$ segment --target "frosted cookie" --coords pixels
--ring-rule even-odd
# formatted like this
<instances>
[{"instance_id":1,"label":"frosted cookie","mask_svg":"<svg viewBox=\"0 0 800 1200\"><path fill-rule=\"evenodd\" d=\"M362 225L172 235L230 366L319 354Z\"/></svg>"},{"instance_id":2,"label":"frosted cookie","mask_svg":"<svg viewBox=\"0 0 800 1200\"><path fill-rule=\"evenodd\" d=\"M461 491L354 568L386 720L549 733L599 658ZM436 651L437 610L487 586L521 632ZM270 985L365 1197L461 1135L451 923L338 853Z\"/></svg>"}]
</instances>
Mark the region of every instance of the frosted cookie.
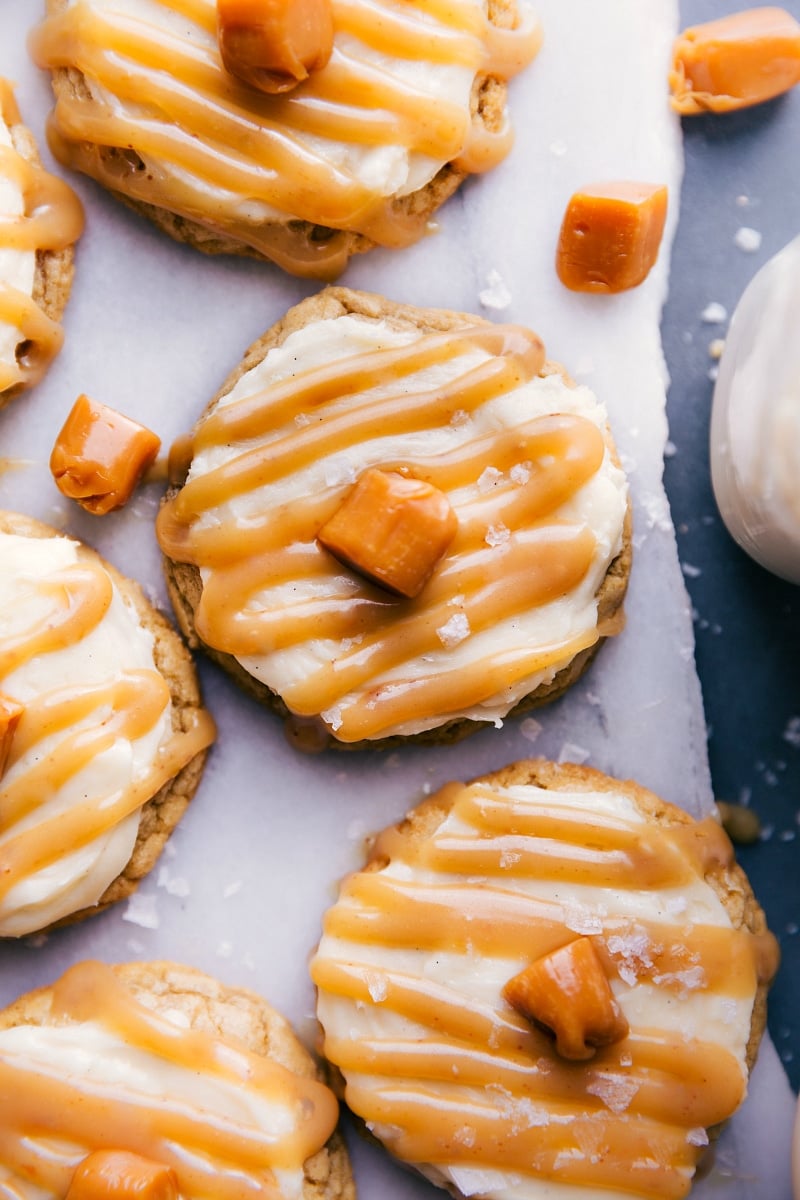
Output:
<instances>
[{"instance_id":1,"label":"frosted cookie","mask_svg":"<svg viewBox=\"0 0 800 1200\"><path fill-rule=\"evenodd\" d=\"M743 1100L765 1018L765 991L777 965L777 947L723 831L712 818L696 822L636 784L617 781L589 768L540 762L519 763L466 785L451 783L375 839L366 867L345 879L337 901L325 916L323 937L312 965L326 1056L343 1076L345 1101L392 1153L457 1195L520 1200L686 1196L704 1147Z\"/></svg>"},{"instance_id":2,"label":"frosted cookie","mask_svg":"<svg viewBox=\"0 0 800 1200\"><path fill-rule=\"evenodd\" d=\"M0 937L19 936L97 911L131 894L154 864L168 836L182 816L199 782L206 750L214 738L214 723L202 706L192 661L177 633L145 599L140 589L84 546L18 514L0 513L0 813Z\"/></svg>"},{"instance_id":3,"label":"frosted cookie","mask_svg":"<svg viewBox=\"0 0 800 1200\"><path fill-rule=\"evenodd\" d=\"M83 229L83 210L78 198L64 182L43 169L31 132L23 125L10 82L0 77L0 407L41 378L63 343L63 332L59 323L69 295L73 272L73 247Z\"/></svg>"},{"instance_id":4,"label":"frosted cookie","mask_svg":"<svg viewBox=\"0 0 800 1200\"><path fill-rule=\"evenodd\" d=\"M152 219L170 235L210 253L229 252L268 258L295 274L331 280L343 269L350 255L377 245L400 248L427 233L432 215L470 173L489 169L506 155L511 144L505 81L531 61L541 41L538 23L527 9L518 13L513 0L459 0L446 4L424 0L374 5L367 0L332 0L334 39L331 56L289 93L266 95L222 67L215 0L48 0L48 16L33 35L31 49L37 64L53 70L56 104L49 134L54 151L62 162L90 175ZM265 5L265 19L284 7Z\"/></svg>"},{"instance_id":5,"label":"frosted cookie","mask_svg":"<svg viewBox=\"0 0 800 1200\"><path fill-rule=\"evenodd\" d=\"M21 1200L158 1195L161 1200L212 1196L217 1200L237 1200L244 1195L272 1200L353 1200L355 1195L344 1145L336 1131L338 1108L334 1094L322 1083L316 1066L285 1020L252 991L226 986L199 971L169 963L140 963L112 966L87 961L74 966L52 986L28 994L0 1014L0 1090L15 1101L4 1113L0 1155L0 1187ZM126 1189L101 1185L114 1171L129 1183ZM144 1181L156 1178L163 1190L149 1191ZM57 1149L47 1131L58 1130Z\"/></svg>"},{"instance_id":6,"label":"frosted cookie","mask_svg":"<svg viewBox=\"0 0 800 1200\"><path fill-rule=\"evenodd\" d=\"M492 324L465 314L412 308L346 289L329 289L297 306L253 347L199 421L190 440L172 453L174 473L186 482L172 490L158 518L158 533L178 622L193 644L199 641L251 692L291 718L293 727L322 734L336 745L371 744L399 736L454 737L561 694L583 670L605 636L618 632L630 563L627 487L608 433L605 409L586 387L577 387L546 359L541 341L527 329Z\"/></svg>"}]
</instances>

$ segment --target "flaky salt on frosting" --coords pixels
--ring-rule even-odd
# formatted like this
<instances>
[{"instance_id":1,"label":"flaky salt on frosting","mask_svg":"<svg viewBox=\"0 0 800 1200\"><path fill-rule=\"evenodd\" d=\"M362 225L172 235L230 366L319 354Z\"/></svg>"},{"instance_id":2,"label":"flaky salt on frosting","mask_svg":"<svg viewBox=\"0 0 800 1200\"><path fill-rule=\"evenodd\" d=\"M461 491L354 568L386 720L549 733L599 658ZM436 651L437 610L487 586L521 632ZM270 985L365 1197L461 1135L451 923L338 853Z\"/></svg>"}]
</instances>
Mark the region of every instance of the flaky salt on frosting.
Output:
<instances>
[{"instance_id":1,"label":"flaky salt on frosting","mask_svg":"<svg viewBox=\"0 0 800 1200\"><path fill-rule=\"evenodd\" d=\"M203 976L161 964L116 969L88 961L71 968L54 986L44 1021L41 1009L0 1030L0 1094L15 1098L4 1107L0 1147L0 1192L27 1200L57 1200L65 1195L75 1168L88 1154L101 1148L126 1149L175 1169L181 1196L234 1200L301 1200L305 1194L303 1163L324 1147L337 1123L338 1107L334 1095L308 1071L303 1074L282 1063L279 1046L274 1060L254 1051L237 1035L237 993L228 995ZM239 1002L241 1027L247 1028L248 994ZM270 1037L279 1034L277 1014L271 1014ZM215 1028L215 1017L221 1012L223 1029Z\"/></svg>"},{"instance_id":2,"label":"flaky salt on frosting","mask_svg":"<svg viewBox=\"0 0 800 1200\"><path fill-rule=\"evenodd\" d=\"M615 628L598 629L597 592L622 543L627 501L626 482L606 443L606 411L587 388L569 386L560 374L543 372L544 351L537 337L520 327L483 324L436 332L352 314L308 323L275 347L204 415L193 434L189 478L158 516L159 540L167 557L199 567L204 589L193 618L196 631L207 645L236 657L250 674L282 698L292 715L322 719L333 738L346 742L417 733L460 718L497 723L523 698ZM445 493L458 518L458 533L417 599L399 600L348 571L314 540L361 472L374 465L431 482Z\"/></svg>"},{"instance_id":3,"label":"flaky salt on frosting","mask_svg":"<svg viewBox=\"0 0 800 1200\"><path fill-rule=\"evenodd\" d=\"M79 558L77 544L63 537L27 537L0 532L0 692L25 708L0 783L0 936L21 936L97 903L129 861L136 842L142 806L213 740L213 724L201 712L185 733L172 732L170 689L154 664L154 641L99 561Z\"/></svg>"},{"instance_id":4,"label":"flaky salt on frosting","mask_svg":"<svg viewBox=\"0 0 800 1200\"><path fill-rule=\"evenodd\" d=\"M324 934L312 965L326 1057L344 1074L346 1102L397 1157L413 1164L437 1184L495 1200L578 1200L582 1196L674 1198L686 1196L709 1128L731 1115L745 1095L755 991L774 972L774 939L732 920L741 892L726 907L719 882L732 860L731 846L714 820L696 823L643 811L636 789L579 768L551 768L569 777L547 787L516 781L521 773L511 767L503 778L447 786L400 825L376 838L367 868L348 877L324 921ZM586 1061L563 1059L547 1034L528 1022L501 997L506 984L529 964L576 939L590 937L630 1032Z\"/></svg>"},{"instance_id":5,"label":"flaky salt on frosting","mask_svg":"<svg viewBox=\"0 0 800 1200\"><path fill-rule=\"evenodd\" d=\"M381 245L402 246L423 236L431 209L407 210L395 201L425 187L449 163L462 174L488 169L508 153L512 137L504 110L490 123L474 118L485 78L506 79L526 66L541 41L537 22L527 10L514 29L515 10L493 3L491 21L483 0L333 0L335 43L330 61L287 96L265 96L224 71L218 49L215 0L64 0L34 34L31 48L38 63L51 69L78 68L83 76L80 88L59 90L50 136L57 157L124 195L198 223L301 274L330 278L343 268L351 249L341 235L323 236L324 229L360 234ZM309 223L302 231L291 227L298 221Z\"/></svg>"},{"instance_id":6,"label":"flaky salt on frosting","mask_svg":"<svg viewBox=\"0 0 800 1200\"><path fill-rule=\"evenodd\" d=\"M11 85L0 77L0 405L4 391L36 383L62 345L63 331L57 321L47 314L36 296L37 254L66 249L77 240L83 228L83 213L78 199L67 185L21 153L14 143L12 131L21 121Z\"/></svg>"}]
</instances>

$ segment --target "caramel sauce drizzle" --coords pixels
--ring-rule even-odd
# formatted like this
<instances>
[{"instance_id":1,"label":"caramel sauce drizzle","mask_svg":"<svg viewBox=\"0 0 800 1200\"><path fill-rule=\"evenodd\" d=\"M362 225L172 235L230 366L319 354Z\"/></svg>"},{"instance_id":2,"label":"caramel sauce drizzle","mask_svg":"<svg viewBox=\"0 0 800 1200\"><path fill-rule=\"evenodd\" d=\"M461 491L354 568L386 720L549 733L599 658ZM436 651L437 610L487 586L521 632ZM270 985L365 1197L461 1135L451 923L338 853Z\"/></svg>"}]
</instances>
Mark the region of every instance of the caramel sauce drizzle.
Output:
<instances>
[{"instance_id":1,"label":"caramel sauce drizzle","mask_svg":"<svg viewBox=\"0 0 800 1200\"><path fill-rule=\"evenodd\" d=\"M173 732L169 742L161 746L148 771L113 794L87 794L82 801L55 815L32 819L73 778L120 737L132 742L152 730L170 702L169 687L156 669L129 671L111 682L56 688L27 703L11 748L5 777L0 782L0 901L24 879L99 838L148 801L196 755L215 739L212 719L204 712L193 715L187 729ZM111 578L101 566L87 561L53 571L48 578L31 583L31 592L52 602L24 631L4 637L0 653L0 681L29 661L79 643L101 623L113 599ZM21 772L9 777L24 755L52 735L63 735L47 752ZM78 724L97 713L97 725L79 730Z\"/></svg>"},{"instance_id":2,"label":"caramel sauce drizzle","mask_svg":"<svg viewBox=\"0 0 800 1200\"><path fill-rule=\"evenodd\" d=\"M79 199L68 185L36 164L28 161L11 146L0 146L0 177L11 179L19 188L24 200L24 213L18 217L0 218L0 248L34 252L62 250L76 242L83 229L83 211ZM16 327L19 332L19 344L14 362L0 362L0 392L18 385L30 386L39 380L63 344L63 331L27 293L0 281L0 321ZM10 128L21 123L11 84L0 77L0 119Z\"/></svg>"},{"instance_id":3,"label":"caramel sauce drizzle","mask_svg":"<svg viewBox=\"0 0 800 1200\"><path fill-rule=\"evenodd\" d=\"M614 906L613 896L654 891L680 896L717 863L725 839L712 819L685 826L667 826L593 812L549 803L546 793L535 809L504 790L477 785L448 784L441 797L453 820L424 836L418 829L389 829L376 839L368 869L350 875L325 919L325 934L342 944L324 942L310 969L320 991L387 1014L389 1032L381 1034L373 1022L362 1037L326 1031L325 1054L346 1075L346 1101L361 1118L385 1131L391 1152L408 1161L528 1174L563 1184L671 1200L687 1195L700 1150L686 1139L690 1129L711 1127L731 1115L745 1095L744 1071L732 1052L690 1033L634 1025L626 1039L600 1050L588 1064L559 1059L549 1038L497 997L415 973L403 952L468 956L479 971L481 960L510 960L508 972L575 939L569 909L551 889L540 894L532 883L565 880L597 889L597 912ZM766 936L667 915L660 919L605 915L592 938L620 999L634 970L637 983L659 990L670 1007L689 992L747 1002L774 971ZM389 863L402 864L395 876L384 869ZM689 838L695 850L692 856L682 854ZM405 1033L395 1019L410 1023Z\"/></svg>"},{"instance_id":4,"label":"caramel sauce drizzle","mask_svg":"<svg viewBox=\"0 0 800 1200\"><path fill-rule=\"evenodd\" d=\"M313 1078L301 1078L282 1066L208 1031L179 1026L143 1005L107 965L87 961L70 969L55 985L50 1021L60 1026L93 1024L119 1040L121 1047L151 1056L155 1081L162 1070L176 1071L190 1080L183 1090L190 1095L192 1082L205 1075L282 1110L284 1128L267 1132L245 1117L208 1111L199 1097L196 1105L171 1097L167 1089L160 1095L70 1073L67 1078L31 1064L13 1050L0 1051L0 1102L4 1115L0 1137L0 1161L29 1179L34 1171L38 1185L54 1195L65 1195L75 1165L93 1149L124 1148L175 1168L183 1195L231 1200L280 1200L284 1193L275 1177L274 1170L301 1170L306 1159L323 1147L336 1125L338 1106L330 1090ZM71 1148L64 1156L56 1157L35 1141L50 1135Z\"/></svg>"},{"instance_id":5,"label":"caramel sauce drizzle","mask_svg":"<svg viewBox=\"0 0 800 1200\"><path fill-rule=\"evenodd\" d=\"M309 137L367 148L394 144L443 164L453 161L468 172L490 169L508 153L512 139L507 123L493 131L472 120L468 105L435 99L374 64L364 62L347 48L355 39L377 53L506 79L527 66L539 48L540 30L531 22L512 29L496 28L470 0L444 4L418 0L333 0L335 27L339 36L331 60L288 96L267 97L225 72L217 50L214 0L158 0L165 17L163 25L129 14L102 10L90 0L79 0L47 18L32 35L31 50L40 67L77 68L105 99L83 95L59 96L49 130L51 147L63 163L89 174L116 191L218 229L297 273L333 278L346 261L347 251L341 232L303 247L304 236L276 222L299 220L332 230L358 232L385 246L403 246L423 235L425 218L403 213L379 187L359 181L356 174L312 146ZM197 27L193 38L171 31L167 18L178 14ZM276 219L242 215L244 205L264 204L281 214ZM168 163L186 174L179 179L158 165Z\"/></svg>"},{"instance_id":6,"label":"caramel sauce drizzle","mask_svg":"<svg viewBox=\"0 0 800 1200\"><path fill-rule=\"evenodd\" d=\"M168 557L204 568L204 587L195 615L196 630L209 645L237 656L270 654L317 639L341 643L329 662L313 666L281 691L293 714L308 717L341 705L341 724L333 730L341 741L356 741L414 719L434 717L485 701L529 675L558 665L597 640L595 628L566 643L530 647L526 642L493 653L477 649L463 667L445 668L420 678L413 660L442 650L441 630L456 611L464 615L472 635L491 630L497 623L570 593L586 575L597 547L591 530L560 518L559 510L600 468L606 452L602 432L587 419L565 414L528 420L516 428L477 434L448 453L379 462L385 469L407 471L453 495L477 482L488 462L504 476L490 492L456 503L460 527L447 555L415 601L395 598L347 571L315 542L317 532L339 505L349 485L329 486L317 494L271 504L268 493L260 493L257 515L236 521L222 515L220 505L291 477L323 456L354 450L384 437L408 437L461 420L539 374L545 351L536 336L515 326L476 326L455 332L426 334L409 345L354 354L347 359L304 371L214 410L200 422L193 439L193 452L232 445L232 458L189 481L162 508L157 525L160 544ZM417 371L447 363L450 381L420 389L414 384ZM268 589L293 583L314 585L309 595L290 604ZM509 535L497 546L486 543L488 529L502 527ZM492 356L479 362L460 358L477 347ZM526 482L515 483L507 473L524 462ZM183 444L176 458L187 462L190 449ZM368 389L390 384L378 399Z\"/></svg>"}]
</instances>

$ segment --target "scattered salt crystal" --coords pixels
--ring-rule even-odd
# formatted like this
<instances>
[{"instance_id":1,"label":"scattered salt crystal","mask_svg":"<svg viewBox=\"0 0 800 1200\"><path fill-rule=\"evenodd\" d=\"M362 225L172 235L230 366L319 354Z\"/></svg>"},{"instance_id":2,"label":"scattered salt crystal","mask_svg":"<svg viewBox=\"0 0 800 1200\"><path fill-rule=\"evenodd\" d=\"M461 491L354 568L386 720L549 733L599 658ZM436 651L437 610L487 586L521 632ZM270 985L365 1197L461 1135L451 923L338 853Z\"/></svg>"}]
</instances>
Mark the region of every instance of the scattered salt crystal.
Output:
<instances>
[{"instance_id":1,"label":"scattered salt crystal","mask_svg":"<svg viewBox=\"0 0 800 1200\"><path fill-rule=\"evenodd\" d=\"M800 929L800 925L794 921L790 921L785 928L787 935L793 936L797 934Z\"/></svg>"},{"instance_id":2,"label":"scattered salt crystal","mask_svg":"<svg viewBox=\"0 0 800 1200\"><path fill-rule=\"evenodd\" d=\"M360 818L354 818L348 825L346 831L346 836L349 841L359 841L366 835L366 824L364 820Z\"/></svg>"},{"instance_id":3,"label":"scattered salt crystal","mask_svg":"<svg viewBox=\"0 0 800 1200\"><path fill-rule=\"evenodd\" d=\"M666 905L667 912L671 915L680 915L686 911L688 902L685 896L677 896L668 898Z\"/></svg>"},{"instance_id":4,"label":"scattered salt crystal","mask_svg":"<svg viewBox=\"0 0 800 1200\"><path fill-rule=\"evenodd\" d=\"M128 901L126 910L122 915L122 919L146 929L155 929L159 927L160 921L157 911L157 898L155 894L150 894L137 891L131 895Z\"/></svg>"},{"instance_id":5,"label":"scattered salt crystal","mask_svg":"<svg viewBox=\"0 0 800 1200\"><path fill-rule=\"evenodd\" d=\"M464 613L454 613L445 624L436 630L437 635L444 646L449 648L459 644L469 636L470 630L468 619Z\"/></svg>"},{"instance_id":6,"label":"scattered salt crystal","mask_svg":"<svg viewBox=\"0 0 800 1200\"><path fill-rule=\"evenodd\" d=\"M247 952L241 957L241 962L244 967L251 971L255 970L256 966L256 958L251 952Z\"/></svg>"},{"instance_id":7,"label":"scattered salt crystal","mask_svg":"<svg viewBox=\"0 0 800 1200\"><path fill-rule=\"evenodd\" d=\"M796 839L796 831L791 829L781 830L779 837L780 842L790 842Z\"/></svg>"},{"instance_id":8,"label":"scattered salt crystal","mask_svg":"<svg viewBox=\"0 0 800 1200\"><path fill-rule=\"evenodd\" d=\"M294 422L297 427L303 427L308 426L311 422L311 418L306 414L301 412L295 415Z\"/></svg>"},{"instance_id":9,"label":"scattered salt crystal","mask_svg":"<svg viewBox=\"0 0 800 1200\"><path fill-rule=\"evenodd\" d=\"M640 496L640 504L645 514L649 528L656 528L664 532L672 532L672 523L668 503L665 496L649 492Z\"/></svg>"},{"instance_id":10,"label":"scattered salt crystal","mask_svg":"<svg viewBox=\"0 0 800 1200\"><path fill-rule=\"evenodd\" d=\"M702 1127L695 1127L687 1131L686 1138L687 1143L694 1146L701 1147L707 1146L709 1142L707 1131Z\"/></svg>"},{"instance_id":11,"label":"scattered salt crystal","mask_svg":"<svg viewBox=\"0 0 800 1200\"><path fill-rule=\"evenodd\" d=\"M320 714L323 721L330 726L334 732L340 728L343 722L341 709L338 705L324 711Z\"/></svg>"},{"instance_id":12,"label":"scattered salt crystal","mask_svg":"<svg viewBox=\"0 0 800 1200\"><path fill-rule=\"evenodd\" d=\"M782 734L783 740L796 748L800 748L800 716L792 716L789 720Z\"/></svg>"},{"instance_id":13,"label":"scattered salt crystal","mask_svg":"<svg viewBox=\"0 0 800 1200\"><path fill-rule=\"evenodd\" d=\"M737 1019L737 1004L733 999L727 998L720 1001L720 1010L723 1022L731 1026Z\"/></svg>"},{"instance_id":14,"label":"scattered salt crystal","mask_svg":"<svg viewBox=\"0 0 800 1200\"><path fill-rule=\"evenodd\" d=\"M575 902L565 902L563 921L567 928L574 932L587 936L595 935L602 933L603 925L600 915Z\"/></svg>"},{"instance_id":15,"label":"scattered salt crystal","mask_svg":"<svg viewBox=\"0 0 800 1200\"><path fill-rule=\"evenodd\" d=\"M713 359L717 360L721 358L725 345L725 339L721 338L715 338L709 343L708 350L709 356Z\"/></svg>"},{"instance_id":16,"label":"scattered salt crystal","mask_svg":"<svg viewBox=\"0 0 800 1200\"><path fill-rule=\"evenodd\" d=\"M575 743L566 742L562 745L558 760L561 763L568 763L581 764L587 761L590 756L589 750Z\"/></svg>"},{"instance_id":17,"label":"scattered salt crystal","mask_svg":"<svg viewBox=\"0 0 800 1200\"><path fill-rule=\"evenodd\" d=\"M453 1139L456 1144L461 1145L467 1148L471 1148L475 1145L476 1137L476 1131L474 1127L468 1125L464 1125L453 1133Z\"/></svg>"},{"instance_id":18,"label":"scattered salt crystal","mask_svg":"<svg viewBox=\"0 0 800 1200\"><path fill-rule=\"evenodd\" d=\"M678 452L676 444L671 439L667 439L664 445L664 449L663 453L665 458L673 458Z\"/></svg>"},{"instance_id":19,"label":"scattered salt crystal","mask_svg":"<svg viewBox=\"0 0 800 1200\"><path fill-rule=\"evenodd\" d=\"M521 853L517 851L504 850L500 852L499 860L499 864L502 869L506 869L514 866L521 860Z\"/></svg>"},{"instance_id":20,"label":"scattered salt crystal","mask_svg":"<svg viewBox=\"0 0 800 1200\"><path fill-rule=\"evenodd\" d=\"M735 202L736 206L741 208L745 208L749 207L751 202L749 196L741 194L736 197Z\"/></svg>"},{"instance_id":21,"label":"scattered salt crystal","mask_svg":"<svg viewBox=\"0 0 800 1200\"><path fill-rule=\"evenodd\" d=\"M470 419L469 413L463 409L456 409L453 413L450 419L450 425L454 427L460 427L466 425Z\"/></svg>"},{"instance_id":22,"label":"scattered salt crystal","mask_svg":"<svg viewBox=\"0 0 800 1200\"><path fill-rule=\"evenodd\" d=\"M170 875L167 867L162 866L159 870L157 881L157 886L163 888L171 895L178 897L185 897L189 895L191 890L188 880L184 877Z\"/></svg>"},{"instance_id":23,"label":"scattered salt crystal","mask_svg":"<svg viewBox=\"0 0 800 1200\"><path fill-rule=\"evenodd\" d=\"M221 941L216 948L216 953L218 957L225 958L230 958L233 953L233 945L228 941Z\"/></svg>"},{"instance_id":24,"label":"scattered salt crystal","mask_svg":"<svg viewBox=\"0 0 800 1200\"><path fill-rule=\"evenodd\" d=\"M131 937L126 943L127 949L131 955L137 956L143 954L145 949L144 943L137 939Z\"/></svg>"},{"instance_id":25,"label":"scattered salt crystal","mask_svg":"<svg viewBox=\"0 0 800 1200\"><path fill-rule=\"evenodd\" d=\"M365 973L365 980L370 997L375 1004L380 1003L385 1000L388 992L387 983L385 977L370 971Z\"/></svg>"},{"instance_id":26,"label":"scattered salt crystal","mask_svg":"<svg viewBox=\"0 0 800 1200\"><path fill-rule=\"evenodd\" d=\"M761 232L749 227L744 226L739 228L734 236L734 243L737 248L747 253L757 252L761 245L762 239Z\"/></svg>"},{"instance_id":27,"label":"scattered salt crystal","mask_svg":"<svg viewBox=\"0 0 800 1200\"><path fill-rule=\"evenodd\" d=\"M530 467L530 463L521 463L513 465L509 472L510 479L515 483L519 485L524 485L529 481L531 473Z\"/></svg>"},{"instance_id":28,"label":"scattered salt crystal","mask_svg":"<svg viewBox=\"0 0 800 1200\"><path fill-rule=\"evenodd\" d=\"M422 786L422 791L423 795L428 796L432 793L433 787L431 783L426 781Z\"/></svg>"},{"instance_id":29,"label":"scattered salt crystal","mask_svg":"<svg viewBox=\"0 0 800 1200\"><path fill-rule=\"evenodd\" d=\"M713 365L707 372L707 377L709 381L714 382L718 379L719 373L719 368L717 365Z\"/></svg>"},{"instance_id":30,"label":"scattered salt crystal","mask_svg":"<svg viewBox=\"0 0 800 1200\"><path fill-rule=\"evenodd\" d=\"M702 574L702 569L688 563L682 563L681 568L684 575L688 578L699 578Z\"/></svg>"},{"instance_id":31,"label":"scattered salt crystal","mask_svg":"<svg viewBox=\"0 0 800 1200\"><path fill-rule=\"evenodd\" d=\"M495 547L507 543L510 538L510 531L506 525L501 522L488 527L484 540L488 546Z\"/></svg>"},{"instance_id":32,"label":"scattered salt crystal","mask_svg":"<svg viewBox=\"0 0 800 1200\"><path fill-rule=\"evenodd\" d=\"M701 321L708 324L719 324L723 323L727 320L728 314L726 309L721 303L711 301L700 314Z\"/></svg>"},{"instance_id":33,"label":"scattered salt crystal","mask_svg":"<svg viewBox=\"0 0 800 1200\"><path fill-rule=\"evenodd\" d=\"M640 1085L637 1081L626 1076L610 1072L598 1072L596 1076L587 1084L586 1089L588 1093L597 1096L613 1113L620 1114L627 1110L633 1098L639 1090Z\"/></svg>"},{"instance_id":34,"label":"scattered salt crystal","mask_svg":"<svg viewBox=\"0 0 800 1200\"><path fill-rule=\"evenodd\" d=\"M610 954L621 959L621 963L616 964L621 978L630 986L635 985L641 972L653 967L652 951L653 947L649 935L645 930L634 929L629 933L613 935L607 939L607 947Z\"/></svg>"},{"instance_id":35,"label":"scattered salt crystal","mask_svg":"<svg viewBox=\"0 0 800 1200\"><path fill-rule=\"evenodd\" d=\"M706 974L702 967L697 966L686 970L653 975L653 982L658 985L667 985L678 984L682 992L696 991L706 985Z\"/></svg>"},{"instance_id":36,"label":"scattered salt crystal","mask_svg":"<svg viewBox=\"0 0 800 1200\"><path fill-rule=\"evenodd\" d=\"M479 299L482 306L494 310L501 310L506 308L510 305L512 298L510 291L498 271L492 269L487 273L486 280L487 286L479 292Z\"/></svg>"},{"instance_id":37,"label":"scattered salt crystal","mask_svg":"<svg viewBox=\"0 0 800 1200\"><path fill-rule=\"evenodd\" d=\"M481 474L477 482L479 491L483 493L490 492L502 478L502 473L496 468L492 466L487 466Z\"/></svg>"},{"instance_id":38,"label":"scattered salt crystal","mask_svg":"<svg viewBox=\"0 0 800 1200\"><path fill-rule=\"evenodd\" d=\"M222 893L224 899L229 899L240 891L242 890L243 884L241 880L235 880L225 886Z\"/></svg>"},{"instance_id":39,"label":"scattered salt crystal","mask_svg":"<svg viewBox=\"0 0 800 1200\"><path fill-rule=\"evenodd\" d=\"M567 146L565 142L559 139L557 139L550 144L549 149L550 153L555 157L559 158L565 156L567 152Z\"/></svg>"},{"instance_id":40,"label":"scattered salt crystal","mask_svg":"<svg viewBox=\"0 0 800 1200\"><path fill-rule=\"evenodd\" d=\"M520 723L520 731L523 737L528 741L535 742L541 734L543 728L540 722L531 717L527 717Z\"/></svg>"}]
</instances>

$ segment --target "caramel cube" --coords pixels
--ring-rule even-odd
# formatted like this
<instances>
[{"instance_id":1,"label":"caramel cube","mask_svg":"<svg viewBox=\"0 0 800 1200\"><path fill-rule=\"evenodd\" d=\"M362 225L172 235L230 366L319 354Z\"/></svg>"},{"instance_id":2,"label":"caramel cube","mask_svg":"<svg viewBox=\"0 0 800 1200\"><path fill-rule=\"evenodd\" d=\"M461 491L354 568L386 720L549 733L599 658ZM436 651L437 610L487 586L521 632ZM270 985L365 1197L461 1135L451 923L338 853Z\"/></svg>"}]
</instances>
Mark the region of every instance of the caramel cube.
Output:
<instances>
[{"instance_id":1,"label":"caramel cube","mask_svg":"<svg viewBox=\"0 0 800 1200\"><path fill-rule=\"evenodd\" d=\"M767 6L745 10L702 24L688 28L679 35L673 46L673 62L669 77L672 107L682 115L692 115L708 111L723 112L745 108L768 100L787 91L800 82L800 25L791 14L780 8Z\"/></svg>"},{"instance_id":2,"label":"caramel cube","mask_svg":"<svg viewBox=\"0 0 800 1200\"><path fill-rule=\"evenodd\" d=\"M396 594L409 598L418 595L448 548L456 532L457 518L445 495L431 484L390 471L371 467L361 475L340 506L318 533L318 542L341 562L372 582Z\"/></svg>"},{"instance_id":3,"label":"caramel cube","mask_svg":"<svg viewBox=\"0 0 800 1200\"><path fill-rule=\"evenodd\" d=\"M510 1005L530 1022L554 1035L557 1053L567 1060L585 1060L594 1056L597 1048L611 1044L627 1036L628 1025L616 1002L594 945L589 937L581 937L535 961L506 984L503 995Z\"/></svg>"},{"instance_id":4,"label":"caramel cube","mask_svg":"<svg viewBox=\"0 0 800 1200\"><path fill-rule=\"evenodd\" d=\"M145 473L156 459L161 443L155 433L113 409L82 394L77 400L59 434L51 453L50 468L59 490L92 514L103 515L126 504Z\"/></svg>"},{"instance_id":5,"label":"caramel cube","mask_svg":"<svg viewBox=\"0 0 800 1200\"><path fill-rule=\"evenodd\" d=\"M179 1187L175 1171L166 1165L123 1150L100 1150L90 1154L77 1166L65 1200L179 1200Z\"/></svg>"},{"instance_id":6,"label":"caramel cube","mask_svg":"<svg viewBox=\"0 0 800 1200\"><path fill-rule=\"evenodd\" d=\"M0 692L0 778L2 778L7 766L13 740L19 722L24 712L24 706L12 698Z\"/></svg>"},{"instance_id":7,"label":"caramel cube","mask_svg":"<svg viewBox=\"0 0 800 1200\"><path fill-rule=\"evenodd\" d=\"M562 222L556 256L556 268L560 280L570 291L616 293L638 286L647 276L657 260L667 214L667 187L660 185L628 181L618 181L590 185L571 196Z\"/></svg>"},{"instance_id":8,"label":"caramel cube","mask_svg":"<svg viewBox=\"0 0 800 1200\"><path fill-rule=\"evenodd\" d=\"M332 0L217 0L217 38L223 65L228 72L257 90L270 94L286 92L326 65L332 52L334 32Z\"/></svg>"}]
</instances>

